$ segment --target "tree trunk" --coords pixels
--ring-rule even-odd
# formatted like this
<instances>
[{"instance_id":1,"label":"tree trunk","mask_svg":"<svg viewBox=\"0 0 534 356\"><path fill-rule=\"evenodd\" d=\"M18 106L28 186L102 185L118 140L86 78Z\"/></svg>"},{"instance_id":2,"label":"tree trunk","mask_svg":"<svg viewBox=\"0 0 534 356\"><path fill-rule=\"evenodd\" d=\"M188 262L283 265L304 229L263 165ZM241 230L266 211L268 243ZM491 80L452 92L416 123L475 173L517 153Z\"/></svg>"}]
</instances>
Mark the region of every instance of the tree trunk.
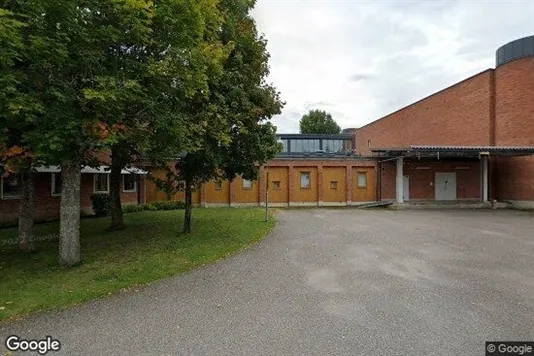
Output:
<instances>
[{"instance_id":1,"label":"tree trunk","mask_svg":"<svg viewBox=\"0 0 534 356\"><path fill-rule=\"evenodd\" d=\"M192 209L192 187L190 183L186 181L185 188L185 209L184 220L183 233L186 234L191 232Z\"/></svg>"},{"instance_id":2,"label":"tree trunk","mask_svg":"<svg viewBox=\"0 0 534 356\"><path fill-rule=\"evenodd\" d=\"M122 166L121 161L118 156L116 152L112 149L112 157L110 177L110 191L111 213L111 223L110 230L121 230L125 228L122 209L121 201L120 186Z\"/></svg>"},{"instance_id":3,"label":"tree trunk","mask_svg":"<svg viewBox=\"0 0 534 356\"><path fill-rule=\"evenodd\" d=\"M81 262L80 252L80 198L81 170L80 163L77 159L72 161L61 166L62 182L62 188L60 210L60 227L59 250L59 263L63 266L72 266Z\"/></svg>"},{"instance_id":4,"label":"tree trunk","mask_svg":"<svg viewBox=\"0 0 534 356\"><path fill-rule=\"evenodd\" d=\"M19 240L19 247L21 251L28 252L35 251L35 248L33 238L34 216L34 178L31 169L21 171L21 182L22 188L19 207L19 218L18 222Z\"/></svg>"}]
</instances>

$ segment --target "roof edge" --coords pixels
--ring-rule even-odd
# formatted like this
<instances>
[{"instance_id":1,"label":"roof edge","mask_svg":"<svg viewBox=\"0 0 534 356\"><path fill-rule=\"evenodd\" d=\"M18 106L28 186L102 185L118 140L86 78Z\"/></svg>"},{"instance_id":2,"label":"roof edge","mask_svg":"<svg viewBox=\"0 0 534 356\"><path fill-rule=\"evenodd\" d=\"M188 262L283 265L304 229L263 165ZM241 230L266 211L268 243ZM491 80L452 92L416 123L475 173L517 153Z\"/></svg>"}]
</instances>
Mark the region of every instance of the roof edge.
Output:
<instances>
[{"instance_id":1,"label":"roof edge","mask_svg":"<svg viewBox=\"0 0 534 356\"><path fill-rule=\"evenodd\" d=\"M390 113L367 124L357 128L356 133L361 129L365 128L374 124L382 120L384 120L395 114L399 113L399 112L417 104L434 96L444 92L455 87L468 81L487 72L494 72L496 68L489 68L485 70L471 76L449 86L445 88L431 94L410 104Z\"/></svg>"}]
</instances>

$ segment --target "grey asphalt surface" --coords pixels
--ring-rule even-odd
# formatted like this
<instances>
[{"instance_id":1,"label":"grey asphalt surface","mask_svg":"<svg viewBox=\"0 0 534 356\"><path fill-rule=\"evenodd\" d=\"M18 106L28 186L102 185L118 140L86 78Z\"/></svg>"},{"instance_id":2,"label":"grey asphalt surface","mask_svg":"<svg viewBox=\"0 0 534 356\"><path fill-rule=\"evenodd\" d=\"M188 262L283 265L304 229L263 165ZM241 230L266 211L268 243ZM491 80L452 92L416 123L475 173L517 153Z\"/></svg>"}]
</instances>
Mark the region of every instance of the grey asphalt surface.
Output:
<instances>
[{"instance_id":1,"label":"grey asphalt surface","mask_svg":"<svg viewBox=\"0 0 534 356\"><path fill-rule=\"evenodd\" d=\"M278 216L279 223L274 232L262 242L244 252L212 265L129 292L57 312L41 314L13 323L0 326L0 339L16 334L28 339L50 335L62 341L62 351L48 355L426 355L484 355L484 342L491 340L534 341L534 214L514 211L474 211L470 210L412 211L313 209L281 211ZM7 351L2 344L2 356Z\"/></svg>"}]
</instances>

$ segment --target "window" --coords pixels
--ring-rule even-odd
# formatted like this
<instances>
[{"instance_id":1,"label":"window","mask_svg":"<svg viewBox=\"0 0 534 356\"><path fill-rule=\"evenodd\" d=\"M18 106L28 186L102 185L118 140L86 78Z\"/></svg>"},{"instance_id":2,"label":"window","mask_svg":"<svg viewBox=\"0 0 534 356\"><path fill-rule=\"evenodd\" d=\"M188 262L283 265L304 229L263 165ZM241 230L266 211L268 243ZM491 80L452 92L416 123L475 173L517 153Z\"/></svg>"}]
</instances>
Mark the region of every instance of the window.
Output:
<instances>
[{"instance_id":1,"label":"window","mask_svg":"<svg viewBox=\"0 0 534 356\"><path fill-rule=\"evenodd\" d=\"M310 172L301 172L300 175L300 188L303 189L309 189L310 187Z\"/></svg>"},{"instance_id":2,"label":"window","mask_svg":"<svg viewBox=\"0 0 534 356\"><path fill-rule=\"evenodd\" d=\"M2 199L18 199L20 196L20 191L21 187L19 175L11 175L5 178L2 178L1 187L1 193Z\"/></svg>"},{"instance_id":3,"label":"window","mask_svg":"<svg viewBox=\"0 0 534 356\"><path fill-rule=\"evenodd\" d=\"M98 174L94 174L94 193L108 193L109 191L109 174L104 174L100 173Z\"/></svg>"},{"instance_id":4,"label":"window","mask_svg":"<svg viewBox=\"0 0 534 356\"><path fill-rule=\"evenodd\" d=\"M365 172L358 172L357 178L358 178L357 184L358 188L367 188L367 173Z\"/></svg>"},{"instance_id":5,"label":"window","mask_svg":"<svg viewBox=\"0 0 534 356\"><path fill-rule=\"evenodd\" d=\"M314 152L320 150L320 140L316 139L293 139L295 140L291 140L291 152Z\"/></svg>"},{"instance_id":6,"label":"window","mask_svg":"<svg viewBox=\"0 0 534 356\"><path fill-rule=\"evenodd\" d=\"M371 145L371 140L368 140L367 143L367 144L370 149Z\"/></svg>"},{"instance_id":7,"label":"window","mask_svg":"<svg viewBox=\"0 0 534 356\"><path fill-rule=\"evenodd\" d=\"M137 176L134 174L124 174L122 175L123 179L123 192L136 192L137 190Z\"/></svg>"},{"instance_id":8,"label":"window","mask_svg":"<svg viewBox=\"0 0 534 356\"><path fill-rule=\"evenodd\" d=\"M289 152L289 140L287 139L282 139L283 148L282 152Z\"/></svg>"},{"instance_id":9,"label":"window","mask_svg":"<svg viewBox=\"0 0 534 356\"><path fill-rule=\"evenodd\" d=\"M281 182L279 181L272 181L272 186L273 188L271 189L276 190L280 190L281 188Z\"/></svg>"},{"instance_id":10,"label":"window","mask_svg":"<svg viewBox=\"0 0 534 356\"><path fill-rule=\"evenodd\" d=\"M222 190L222 182L221 180L217 180L216 182L215 180L215 190Z\"/></svg>"},{"instance_id":11,"label":"window","mask_svg":"<svg viewBox=\"0 0 534 356\"><path fill-rule=\"evenodd\" d=\"M336 181L331 181L330 184L330 189L335 190L339 189L338 188L338 182Z\"/></svg>"},{"instance_id":12,"label":"window","mask_svg":"<svg viewBox=\"0 0 534 356\"><path fill-rule=\"evenodd\" d=\"M51 195L54 196L60 196L61 194L62 181L61 177L61 173L51 173Z\"/></svg>"},{"instance_id":13,"label":"window","mask_svg":"<svg viewBox=\"0 0 534 356\"><path fill-rule=\"evenodd\" d=\"M243 179L243 189L252 189L253 182L250 180Z\"/></svg>"},{"instance_id":14,"label":"window","mask_svg":"<svg viewBox=\"0 0 534 356\"><path fill-rule=\"evenodd\" d=\"M339 152L343 151L343 140L323 140L323 150L327 152Z\"/></svg>"}]
</instances>

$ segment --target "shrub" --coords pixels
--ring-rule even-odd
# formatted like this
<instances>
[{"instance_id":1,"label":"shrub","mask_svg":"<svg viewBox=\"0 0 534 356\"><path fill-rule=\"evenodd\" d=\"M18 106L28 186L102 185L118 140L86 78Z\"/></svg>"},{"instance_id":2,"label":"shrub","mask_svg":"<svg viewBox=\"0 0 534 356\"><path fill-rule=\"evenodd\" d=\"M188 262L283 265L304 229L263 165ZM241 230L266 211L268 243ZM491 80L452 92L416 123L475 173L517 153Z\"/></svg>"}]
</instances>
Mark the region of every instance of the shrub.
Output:
<instances>
[{"instance_id":1,"label":"shrub","mask_svg":"<svg viewBox=\"0 0 534 356\"><path fill-rule=\"evenodd\" d=\"M185 203L182 201L158 201L148 204L143 204L127 205L123 207L123 213L130 213L144 211L172 210L185 209Z\"/></svg>"},{"instance_id":2,"label":"shrub","mask_svg":"<svg viewBox=\"0 0 534 356\"><path fill-rule=\"evenodd\" d=\"M140 212L144 210L145 210L145 205L141 204L133 204L129 205L123 206L123 213L127 213Z\"/></svg>"},{"instance_id":3,"label":"shrub","mask_svg":"<svg viewBox=\"0 0 534 356\"><path fill-rule=\"evenodd\" d=\"M92 205L95 216L101 217L110 215L111 209L111 201L109 195L105 193L99 193L91 195L91 197Z\"/></svg>"},{"instance_id":4,"label":"shrub","mask_svg":"<svg viewBox=\"0 0 534 356\"><path fill-rule=\"evenodd\" d=\"M158 210L172 210L185 209L185 203L182 201L157 201L152 203L153 206Z\"/></svg>"}]
</instances>

